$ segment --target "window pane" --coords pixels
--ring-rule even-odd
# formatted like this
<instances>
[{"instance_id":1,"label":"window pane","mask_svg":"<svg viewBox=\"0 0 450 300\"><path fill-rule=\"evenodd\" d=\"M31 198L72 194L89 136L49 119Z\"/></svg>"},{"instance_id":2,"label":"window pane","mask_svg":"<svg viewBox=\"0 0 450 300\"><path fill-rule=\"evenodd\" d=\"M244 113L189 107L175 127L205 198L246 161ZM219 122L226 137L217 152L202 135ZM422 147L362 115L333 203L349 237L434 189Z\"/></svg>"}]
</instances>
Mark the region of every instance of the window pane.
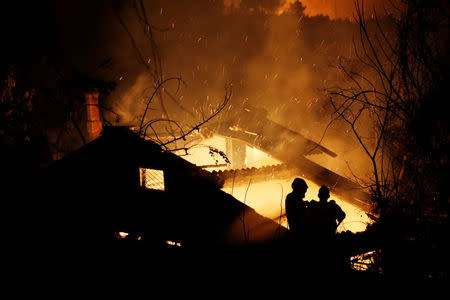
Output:
<instances>
[{"instance_id":1,"label":"window pane","mask_svg":"<svg viewBox=\"0 0 450 300\"><path fill-rule=\"evenodd\" d=\"M141 186L142 186L148 189L159 190L165 191L163 190L165 189L164 182L164 173L162 170L148 169L144 168L140 168L140 178Z\"/></svg>"}]
</instances>

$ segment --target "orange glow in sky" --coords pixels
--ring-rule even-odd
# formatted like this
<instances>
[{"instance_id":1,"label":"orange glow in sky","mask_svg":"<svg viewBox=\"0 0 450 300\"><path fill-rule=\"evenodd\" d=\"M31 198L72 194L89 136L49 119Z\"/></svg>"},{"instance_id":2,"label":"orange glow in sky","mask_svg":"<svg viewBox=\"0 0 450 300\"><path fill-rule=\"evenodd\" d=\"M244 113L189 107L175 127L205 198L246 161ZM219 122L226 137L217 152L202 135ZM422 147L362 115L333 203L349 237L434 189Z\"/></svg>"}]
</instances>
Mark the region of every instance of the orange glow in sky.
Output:
<instances>
[{"instance_id":1,"label":"orange glow in sky","mask_svg":"<svg viewBox=\"0 0 450 300\"><path fill-rule=\"evenodd\" d=\"M347 18L352 19L354 11L354 0L301 0L302 5L306 7L305 14L309 16L326 15L332 19L341 18ZM384 14L384 8L389 4L390 0L360 0L360 3L364 2L365 9L369 15L375 10L380 15ZM279 15L289 10L290 6L298 0L280 0L279 5L273 13ZM246 0L223 0L225 8L229 10L238 10L241 6L241 4Z\"/></svg>"}]
</instances>

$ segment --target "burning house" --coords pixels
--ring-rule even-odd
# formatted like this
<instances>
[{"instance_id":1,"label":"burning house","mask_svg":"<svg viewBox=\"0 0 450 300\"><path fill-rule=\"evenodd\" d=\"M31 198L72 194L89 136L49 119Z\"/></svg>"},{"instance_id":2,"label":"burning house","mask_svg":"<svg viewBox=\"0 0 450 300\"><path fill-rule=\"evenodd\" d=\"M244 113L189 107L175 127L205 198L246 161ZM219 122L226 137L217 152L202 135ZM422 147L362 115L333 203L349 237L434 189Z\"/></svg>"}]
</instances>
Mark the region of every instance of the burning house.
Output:
<instances>
[{"instance_id":1,"label":"burning house","mask_svg":"<svg viewBox=\"0 0 450 300\"><path fill-rule=\"evenodd\" d=\"M186 1L169 0L79 1L42 1L33 5L6 1L3 18L4 38L0 91L0 137L4 195L3 202L8 227L5 232L23 243L24 249L32 254L50 244L49 257L60 250L60 244L91 250L100 244L110 249L145 249L176 249L195 249L230 249L234 245L275 246L283 255L270 255L278 266L278 257L288 260L285 250L292 249L290 257L298 257L298 248L315 248L283 238L289 231L286 213L286 199L294 179L301 176L309 186L303 199L314 205L321 184L330 188L330 198L347 214L337 225L336 236L345 263L355 270L380 274L380 264L386 277L447 278L448 227L448 116L444 109L447 101L448 57L446 42L449 8L448 1L419 1L208 0ZM127 125L139 126L137 133Z\"/></svg>"},{"instance_id":2,"label":"burning house","mask_svg":"<svg viewBox=\"0 0 450 300\"><path fill-rule=\"evenodd\" d=\"M56 224L59 229L59 234L75 242L103 242L127 240L157 247L175 246L188 248L230 245L268 240L286 233L286 229L257 213L252 209L221 190L223 182L217 176L194 165L174 154L163 150L154 142L141 138L127 127L105 127L101 136L57 162L51 169L51 177L57 189L52 192L57 218Z\"/></svg>"},{"instance_id":3,"label":"burning house","mask_svg":"<svg viewBox=\"0 0 450 300\"><path fill-rule=\"evenodd\" d=\"M88 143L55 163L50 169L50 203L53 210L56 206L56 213L50 218L54 224L58 224L58 236L74 242L105 243L138 243L152 246L156 248L173 247L193 248L238 245L272 240L287 235L287 226L283 206L285 196L289 191L284 192L282 187L281 199L268 188L275 178L290 182L294 173L317 184L324 183L335 187L335 191L348 202L364 210L367 204L365 195L353 190L352 182L307 159L308 155L322 153L334 157L334 152L270 120L259 110L245 109L239 118L231 117L222 122L208 124L203 130L202 144L205 138L218 135L224 139L224 151L231 161L220 172L212 165L206 166L192 160L192 156L182 157L164 149L150 139L141 137L127 126L103 126L99 113L98 92L87 92L85 96L86 104ZM252 167L265 160L276 165ZM254 196L254 188L249 192L251 183L260 191ZM238 195L245 188L244 197Z\"/></svg>"}]
</instances>

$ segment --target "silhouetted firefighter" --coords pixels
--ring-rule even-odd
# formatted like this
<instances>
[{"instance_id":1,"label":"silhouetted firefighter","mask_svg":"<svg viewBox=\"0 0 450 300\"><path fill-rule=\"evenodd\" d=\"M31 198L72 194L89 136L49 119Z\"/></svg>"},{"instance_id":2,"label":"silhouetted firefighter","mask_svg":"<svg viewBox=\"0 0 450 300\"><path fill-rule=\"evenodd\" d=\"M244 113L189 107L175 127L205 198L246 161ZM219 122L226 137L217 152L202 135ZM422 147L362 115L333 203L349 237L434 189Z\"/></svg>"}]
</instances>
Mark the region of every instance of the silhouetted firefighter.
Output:
<instances>
[{"instance_id":1,"label":"silhouetted firefighter","mask_svg":"<svg viewBox=\"0 0 450 300\"><path fill-rule=\"evenodd\" d=\"M334 200L327 201L330 197L329 189L323 185L319 190L318 196L320 200L319 202L314 200L310 201L305 214L307 219L308 226L308 230L312 238L322 240L330 240L335 234L337 228L346 216L345 212L340 207Z\"/></svg>"},{"instance_id":2,"label":"silhouetted firefighter","mask_svg":"<svg viewBox=\"0 0 450 300\"><path fill-rule=\"evenodd\" d=\"M287 195L285 203L286 210L286 214L290 231L292 232L293 236L297 237L302 234L305 230L304 216L305 210L307 206L307 201L304 201L303 199L308 188L308 186L304 180L300 178L295 178L291 185L293 190L292 192Z\"/></svg>"}]
</instances>

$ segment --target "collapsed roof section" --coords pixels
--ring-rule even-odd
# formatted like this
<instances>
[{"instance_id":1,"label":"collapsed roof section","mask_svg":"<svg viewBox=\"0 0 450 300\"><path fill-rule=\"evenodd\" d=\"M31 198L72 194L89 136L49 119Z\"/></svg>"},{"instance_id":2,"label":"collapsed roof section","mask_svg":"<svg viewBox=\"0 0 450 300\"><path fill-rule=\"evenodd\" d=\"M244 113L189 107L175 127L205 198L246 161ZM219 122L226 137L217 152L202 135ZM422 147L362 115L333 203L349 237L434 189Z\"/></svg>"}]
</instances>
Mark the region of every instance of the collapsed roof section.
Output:
<instances>
[{"instance_id":1,"label":"collapsed roof section","mask_svg":"<svg viewBox=\"0 0 450 300\"><path fill-rule=\"evenodd\" d=\"M325 154L333 158L337 157L337 154L323 146L305 137L301 134L271 120L267 116L267 112L263 109L245 108L238 114L234 113L225 117L224 121L207 125L208 131L244 142L251 146L262 150L282 162L290 169L296 168L299 174L304 174L305 178L309 179L320 186L324 184L330 187L333 192L341 196L348 202L365 211L370 210L370 194L362 190L358 184L308 159L307 156L315 154Z\"/></svg>"}]
</instances>

